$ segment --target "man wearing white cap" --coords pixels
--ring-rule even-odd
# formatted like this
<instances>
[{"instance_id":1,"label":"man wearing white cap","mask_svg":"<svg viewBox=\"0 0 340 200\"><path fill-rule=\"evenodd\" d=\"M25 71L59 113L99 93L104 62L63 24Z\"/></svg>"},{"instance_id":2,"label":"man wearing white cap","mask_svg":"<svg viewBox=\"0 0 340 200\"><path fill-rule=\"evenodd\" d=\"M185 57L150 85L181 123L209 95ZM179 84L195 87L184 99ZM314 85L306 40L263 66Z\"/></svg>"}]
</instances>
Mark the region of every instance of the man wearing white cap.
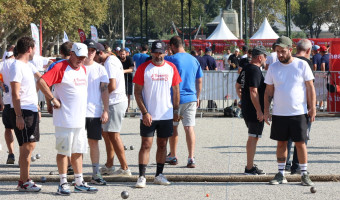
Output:
<instances>
[{"instance_id":1,"label":"man wearing white cap","mask_svg":"<svg viewBox=\"0 0 340 200\"><path fill-rule=\"evenodd\" d=\"M71 54L69 60L65 60L56 64L52 69L47 72L38 80L38 84L41 90L53 106L53 121L55 128L56 144L56 148L58 152L57 157L57 162L60 179L60 184L57 191L57 194L64 195L70 195L69 185L67 182L67 156L71 156L71 163L74 170L75 184L74 192L98 192L96 188L89 186L84 182L82 172L82 154L87 152L88 147L85 126L87 99L87 90L88 80L84 63L85 59L88 55L88 50L86 45L81 43L74 43L71 50ZM50 88L52 85L56 86L52 95Z\"/></svg>"}]
</instances>

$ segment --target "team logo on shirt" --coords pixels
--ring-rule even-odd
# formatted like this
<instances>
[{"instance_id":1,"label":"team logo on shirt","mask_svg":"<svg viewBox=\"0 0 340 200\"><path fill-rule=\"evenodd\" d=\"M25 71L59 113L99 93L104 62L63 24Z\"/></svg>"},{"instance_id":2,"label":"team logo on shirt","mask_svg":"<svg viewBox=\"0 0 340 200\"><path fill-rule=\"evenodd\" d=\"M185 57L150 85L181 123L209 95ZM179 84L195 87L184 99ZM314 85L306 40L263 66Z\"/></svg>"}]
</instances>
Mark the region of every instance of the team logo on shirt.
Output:
<instances>
[{"instance_id":1,"label":"team logo on shirt","mask_svg":"<svg viewBox=\"0 0 340 200\"><path fill-rule=\"evenodd\" d=\"M169 75L167 74L152 74L151 77L152 81L168 81L168 79Z\"/></svg>"},{"instance_id":2,"label":"team logo on shirt","mask_svg":"<svg viewBox=\"0 0 340 200\"><path fill-rule=\"evenodd\" d=\"M74 79L74 83L77 87L78 86L86 85L87 84L86 79L82 79L76 78Z\"/></svg>"}]
</instances>

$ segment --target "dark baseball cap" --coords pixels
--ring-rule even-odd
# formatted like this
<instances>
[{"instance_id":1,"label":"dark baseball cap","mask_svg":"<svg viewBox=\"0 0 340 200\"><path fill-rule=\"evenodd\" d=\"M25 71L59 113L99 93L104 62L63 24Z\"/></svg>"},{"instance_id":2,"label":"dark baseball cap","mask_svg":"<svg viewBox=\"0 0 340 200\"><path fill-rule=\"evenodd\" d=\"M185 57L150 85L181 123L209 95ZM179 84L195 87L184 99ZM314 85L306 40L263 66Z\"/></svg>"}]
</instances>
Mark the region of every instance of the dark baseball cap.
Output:
<instances>
[{"instance_id":1,"label":"dark baseball cap","mask_svg":"<svg viewBox=\"0 0 340 200\"><path fill-rule=\"evenodd\" d=\"M255 56L263 54L264 55L268 56L271 54L269 54L264 46L260 45L261 46L255 46L257 47L253 48L252 52L252 56Z\"/></svg>"},{"instance_id":2,"label":"dark baseball cap","mask_svg":"<svg viewBox=\"0 0 340 200\"><path fill-rule=\"evenodd\" d=\"M87 45L88 48L92 48L97 49L96 44L95 46L96 42L94 40L90 39L87 39L83 42L86 46Z\"/></svg>"},{"instance_id":3,"label":"dark baseball cap","mask_svg":"<svg viewBox=\"0 0 340 200\"><path fill-rule=\"evenodd\" d=\"M100 43L95 43L96 48L97 52L102 51L104 52L105 51L105 47Z\"/></svg>"},{"instance_id":4,"label":"dark baseball cap","mask_svg":"<svg viewBox=\"0 0 340 200\"><path fill-rule=\"evenodd\" d=\"M160 53L164 54L165 52L165 43L163 41L159 40L156 40L158 41L154 41L152 44L151 51L151 53Z\"/></svg>"},{"instance_id":5,"label":"dark baseball cap","mask_svg":"<svg viewBox=\"0 0 340 200\"><path fill-rule=\"evenodd\" d=\"M211 52L213 50L211 48L207 47L205 48L205 52Z\"/></svg>"},{"instance_id":6,"label":"dark baseball cap","mask_svg":"<svg viewBox=\"0 0 340 200\"><path fill-rule=\"evenodd\" d=\"M278 46L285 48L289 46L292 47L292 40L289 38L285 36L282 36L278 38L275 43L277 47Z\"/></svg>"}]
</instances>

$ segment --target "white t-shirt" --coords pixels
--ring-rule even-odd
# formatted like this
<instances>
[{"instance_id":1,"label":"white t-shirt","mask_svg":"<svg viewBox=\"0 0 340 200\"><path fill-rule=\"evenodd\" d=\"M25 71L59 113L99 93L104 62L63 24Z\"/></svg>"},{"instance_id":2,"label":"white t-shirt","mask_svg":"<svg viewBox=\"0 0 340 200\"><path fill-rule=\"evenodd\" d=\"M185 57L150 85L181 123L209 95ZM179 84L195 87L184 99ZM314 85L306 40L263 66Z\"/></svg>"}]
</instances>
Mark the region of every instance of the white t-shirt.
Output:
<instances>
[{"instance_id":1,"label":"white t-shirt","mask_svg":"<svg viewBox=\"0 0 340 200\"><path fill-rule=\"evenodd\" d=\"M39 71L44 71L44 68L43 67L48 64L49 60L48 58L37 55L34 55L33 59L30 61L38 70Z\"/></svg>"},{"instance_id":2,"label":"white t-shirt","mask_svg":"<svg viewBox=\"0 0 340 200\"><path fill-rule=\"evenodd\" d=\"M100 85L102 83L109 83L109 81L105 67L95 62L91 65L87 66L85 65L86 70L88 78L88 85L87 92L88 90L87 103L87 110L86 117L96 118L101 117L102 113L102 105Z\"/></svg>"},{"instance_id":3,"label":"white t-shirt","mask_svg":"<svg viewBox=\"0 0 340 200\"><path fill-rule=\"evenodd\" d=\"M171 87L177 85L181 82L181 78L179 74L175 65L171 62L165 61L163 65L159 66L155 66L151 60L140 65L137 69L133 82L139 85L143 86L142 94L144 103L148 112L152 117L153 120L166 120L173 119L173 108L171 96Z\"/></svg>"},{"instance_id":4,"label":"white t-shirt","mask_svg":"<svg viewBox=\"0 0 340 200\"><path fill-rule=\"evenodd\" d=\"M111 105L126 101L127 101L127 97L125 91L125 86L124 71L123 66L120 60L115 56L109 56L104 63L105 68L108 74L109 79L115 79L116 81L116 89L109 94L109 105Z\"/></svg>"},{"instance_id":5,"label":"white t-shirt","mask_svg":"<svg viewBox=\"0 0 340 200\"><path fill-rule=\"evenodd\" d=\"M271 64L277 61L278 61L277 54L276 52L272 52L270 56L267 57L266 64L270 65Z\"/></svg>"},{"instance_id":6,"label":"white t-shirt","mask_svg":"<svg viewBox=\"0 0 340 200\"><path fill-rule=\"evenodd\" d=\"M36 112L38 111L37 104L38 104L38 100L36 88L36 84L34 74L38 72L34 66L30 63L25 63L21 61L17 60L15 60L10 67L9 71L10 79L9 77L10 82L15 82L20 83L20 92L19 90L21 109L32 110L30 111ZM13 109L13 102L11 102L11 106Z\"/></svg>"},{"instance_id":7,"label":"white t-shirt","mask_svg":"<svg viewBox=\"0 0 340 200\"><path fill-rule=\"evenodd\" d=\"M229 66L228 59L230 56L231 54L232 56L231 52L230 54L224 54L223 57L224 62L225 66Z\"/></svg>"},{"instance_id":8,"label":"white t-shirt","mask_svg":"<svg viewBox=\"0 0 340 200\"><path fill-rule=\"evenodd\" d=\"M3 76L5 91L3 93L3 101L5 105L7 104L11 104L12 99L11 96L10 76L10 72L9 71L11 66L15 60L14 58L12 59L7 59L2 62L3 64L3 65L0 72Z\"/></svg>"},{"instance_id":9,"label":"white t-shirt","mask_svg":"<svg viewBox=\"0 0 340 200\"><path fill-rule=\"evenodd\" d=\"M54 85L54 90L53 94L56 99L60 100L61 104L61 107L57 109L53 109L53 122L55 126L67 128L80 128L85 127L87 100L87 78L85 66L83 66L77 69L73 69L69 64L67 59L54 65L54 67L44 74L42 77L46 82L48 86Z\"/></svg>"},{"instance_id":10,"label":"white t-shirt","mask_svg":"<svg viewBox=\"0 0 340 200\"><path fill-rule=\"evenodd\" d=\"M284 116L292 116L306 114L307 112L307 102L306 87L305 82L308 81L313 80L314 78L313 74L307 62L301 59L293 58L292 63L288 64L282 64L280 61L274 62L268 70L265 79L265 83L269 85L274 85L273 110L273 115Z\"/></svg>"}]
</instances>

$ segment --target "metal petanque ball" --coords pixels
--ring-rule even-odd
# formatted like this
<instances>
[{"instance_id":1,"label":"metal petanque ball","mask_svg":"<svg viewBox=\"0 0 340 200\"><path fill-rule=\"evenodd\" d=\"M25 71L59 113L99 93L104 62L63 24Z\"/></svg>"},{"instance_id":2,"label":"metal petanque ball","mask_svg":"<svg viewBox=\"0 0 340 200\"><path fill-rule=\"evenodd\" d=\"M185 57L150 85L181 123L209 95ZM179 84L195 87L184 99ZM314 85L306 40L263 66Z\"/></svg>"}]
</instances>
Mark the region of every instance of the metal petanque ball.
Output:
<instances>
[{"instance_id":1,"label":"metal petanque ball","mask_svg":"<svg viewBox=\"0 0 340 200\"><path fill-rule=\"evenodd\" d=\"M130 150L134 150L134 146L130 146Z\"/></svg>"},{"instance_id":2,"label":"metal petanque ball","mask_svg":"<svg viewBox=\"0 0 340 200\"><path fill-rule=\"evenodd\" d=\"M41 182L44 183L46 182L46 177L44 176L42 177L41 178Z\"/></svg>"},{"instance_id":3,"label":"metal petanque ball","mask_svg":"<svg viewBox=\"0 0 340 200\"><path fill-rule=\"evenodd\" d=\"M124 145L124 150L127 150L128 149L127 146Z\"/></svg>"},{"instance_id":4,"label":"metal petanque ball","mask_svg":"<svg viewBox=\"0 0 340 200\"><path fill-rule=\"evenodd\" d=\"M41 157L41 155L40 154L36 154L36 159L40 159Z\"/></svg>"},{"instance_id":5,"label":"metal petanque ball","mask_svg":"<svg viewBox=\"0 0 340 200\"><path fill-rule=\"evenodd\" d=\"M31 159L32 162L35 162L36 161L36 157L34 156L32 156Z\"/></svg>"},{"instance_id":6,"label":"metal petanque ball","mask_svg":"<svg viewBox=\"0 0 340 200\"><path fill-rule=\"evenodd\" d=\"M121 194L121 196L123 199L127 199L129 197L129 193L127 191L123 191Z\"/></svg>"},{"instance_id":7,"label":"metal petanque ball","mask_svg":"<svg viewBox=\"0 0 340 200\"><path fill-rule=\"evenodd\" d=\"M310 189L311 193L316 193L316 188L315 187L311 187Z\"/></svg>"}]
</instances>

